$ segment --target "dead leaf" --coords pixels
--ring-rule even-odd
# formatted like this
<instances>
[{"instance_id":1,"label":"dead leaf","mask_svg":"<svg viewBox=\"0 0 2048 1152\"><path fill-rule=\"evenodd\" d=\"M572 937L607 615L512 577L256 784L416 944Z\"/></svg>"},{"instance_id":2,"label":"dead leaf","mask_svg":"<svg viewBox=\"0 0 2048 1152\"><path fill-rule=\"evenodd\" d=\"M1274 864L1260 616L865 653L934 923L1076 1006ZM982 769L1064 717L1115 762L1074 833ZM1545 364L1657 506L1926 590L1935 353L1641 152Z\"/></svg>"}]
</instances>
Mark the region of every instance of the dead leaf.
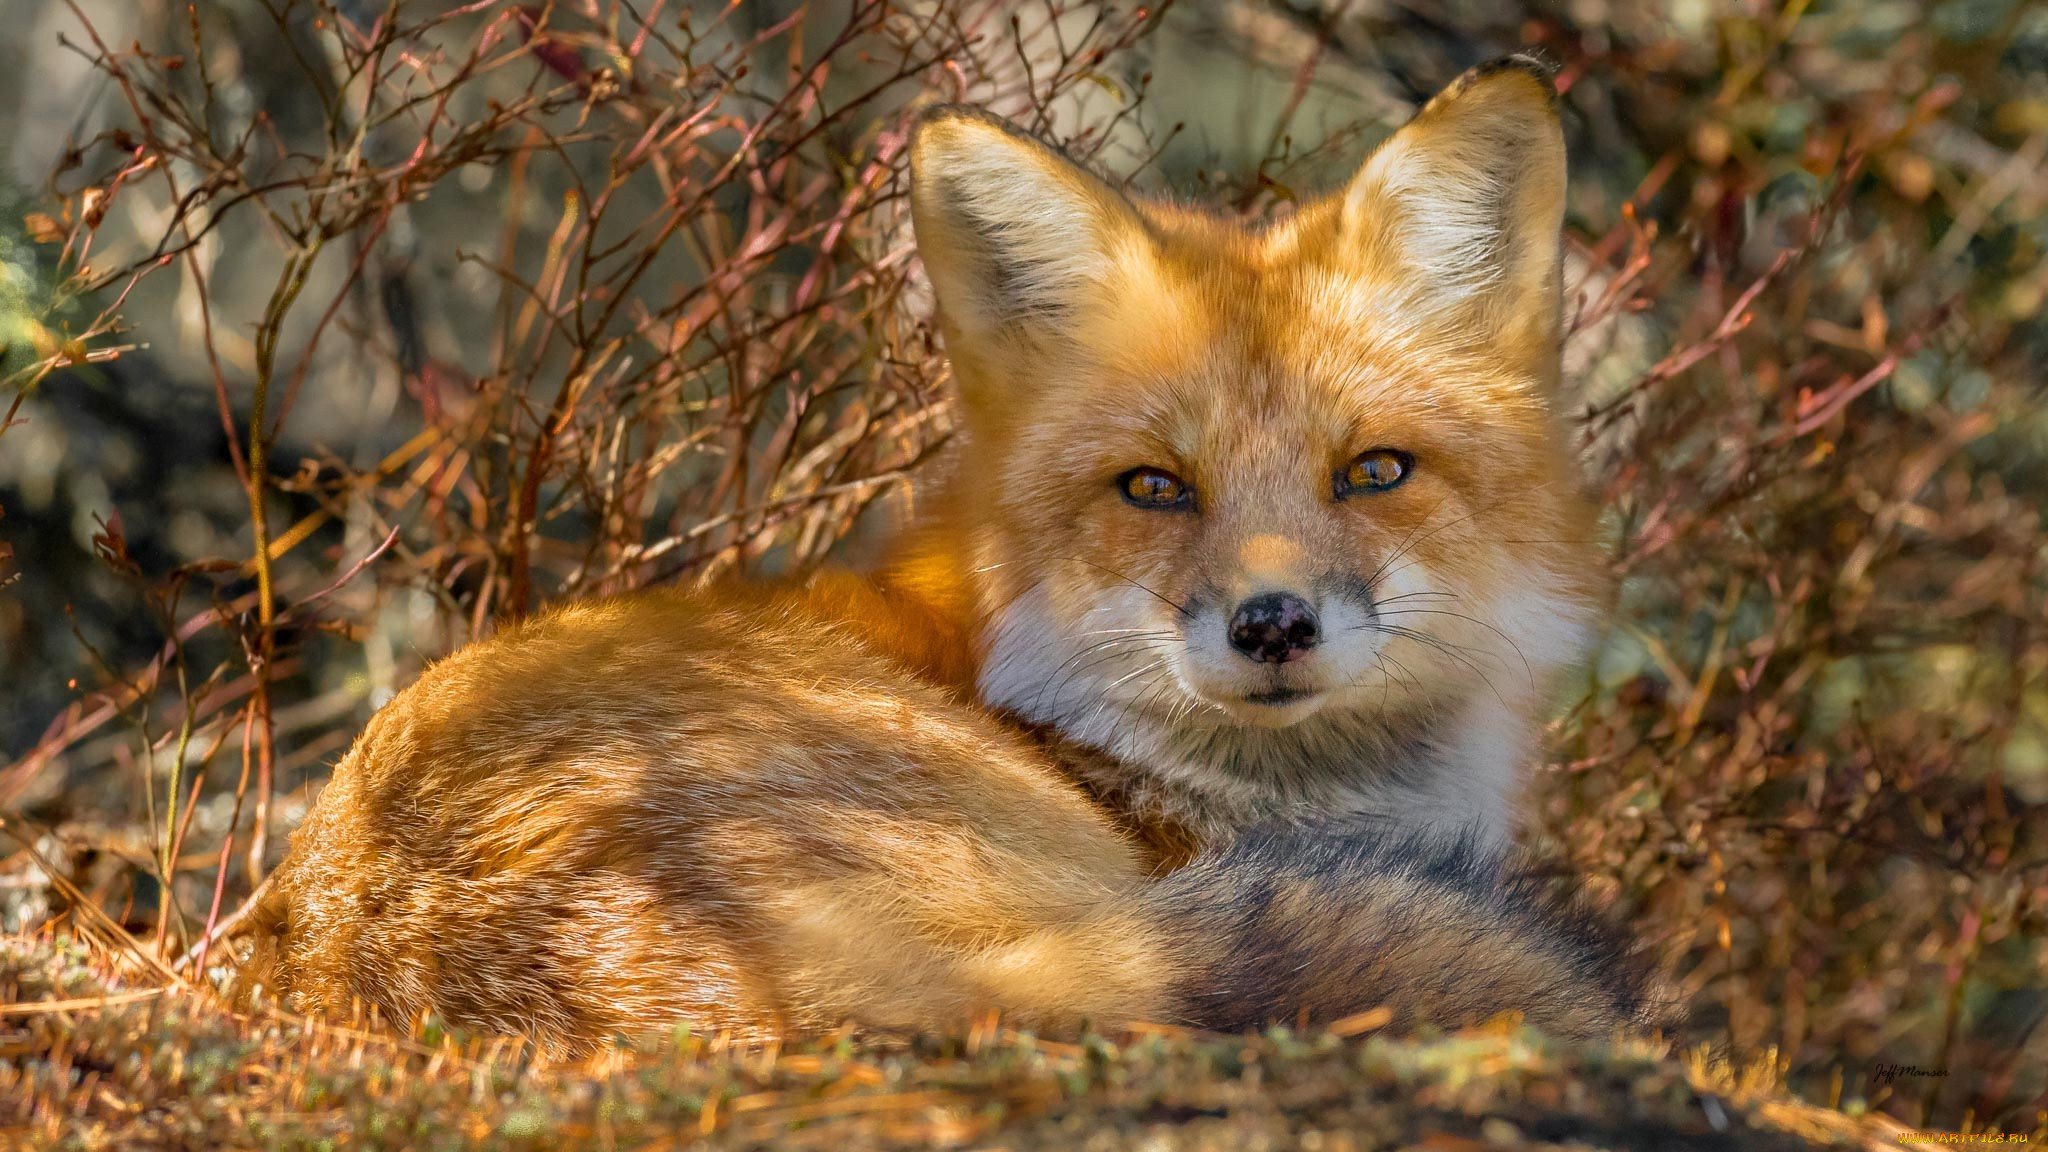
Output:
<instances>
[{"instance_id":1,"label":"dead leaf","mask_svg":"<svg viewBox=\"0 0 2048 1152\"><path fill-rule=\"evenodd\" d=\"M65 238L66 232L62 225L53 217L43 212L32 212L24 216L23 223L29 237L34 243L41 244L59 243Z\"/></svg>"}]
</instances>

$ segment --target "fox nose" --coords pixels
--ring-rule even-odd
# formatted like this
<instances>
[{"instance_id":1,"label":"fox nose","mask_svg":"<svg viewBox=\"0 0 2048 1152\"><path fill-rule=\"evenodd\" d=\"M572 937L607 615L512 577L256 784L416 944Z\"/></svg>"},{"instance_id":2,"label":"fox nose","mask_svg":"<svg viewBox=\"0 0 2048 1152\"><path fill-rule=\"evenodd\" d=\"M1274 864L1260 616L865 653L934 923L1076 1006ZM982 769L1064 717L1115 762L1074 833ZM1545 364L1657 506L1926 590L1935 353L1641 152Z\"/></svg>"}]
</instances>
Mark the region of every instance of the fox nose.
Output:
<instances>
[{"instance_id":1,"label":"fox nose","mask_svg":"<svg viewBox=\"0 0 2048 1152\"><path fill-rule=\"evenodd\" d=\"M1320 643L1320 625L1314 609L1300 597L1285 592L1266 592L1247 598L1236 609L1229 622L1228 635L1232 647L1253 660L1264 663L1279 663L1299 658Z\"/></svg>"}]
</instances>

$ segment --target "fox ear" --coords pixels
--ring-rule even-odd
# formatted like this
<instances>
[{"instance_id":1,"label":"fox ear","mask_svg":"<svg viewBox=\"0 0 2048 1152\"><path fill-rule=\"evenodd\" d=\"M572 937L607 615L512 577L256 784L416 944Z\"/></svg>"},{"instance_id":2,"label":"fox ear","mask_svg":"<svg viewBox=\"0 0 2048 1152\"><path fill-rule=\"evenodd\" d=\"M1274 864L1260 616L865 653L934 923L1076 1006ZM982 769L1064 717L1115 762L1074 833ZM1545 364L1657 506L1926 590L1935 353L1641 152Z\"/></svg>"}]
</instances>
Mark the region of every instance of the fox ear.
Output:
<instances>
[{"instance_id":1,"label":"fox ear","mask_svg":"<svg viewBox=\"0 0 2048 1152\"><path fill-rule=\"evenodd\" d=\"M1143 220L1123 196L1087 171L993 115L962 106L941 106L926 113L917 125L911 145L912 216L919 252L932 282L944 322L969 336L1050 333L1102 289L1130 248L1148 244Z\"/></svg>"},{"instance_id":2,"label":"fox ear","mask_svg":"<svg viewBox=\"0 0 2048 1152\"><path fill-rule=\"evenodd\" d=\"M1406 304L1430 319L1468 324L1473 334L1550 364L1545 374L1554 374L1562 306L1560 276L1566 179L1564 141L1548 69L1529 57L1511 57L1478 66L1451 84L1372 154L1344 193L1342 217L1346 245L1363 264L1413 287Z\"/></svg>"}]
</instances>

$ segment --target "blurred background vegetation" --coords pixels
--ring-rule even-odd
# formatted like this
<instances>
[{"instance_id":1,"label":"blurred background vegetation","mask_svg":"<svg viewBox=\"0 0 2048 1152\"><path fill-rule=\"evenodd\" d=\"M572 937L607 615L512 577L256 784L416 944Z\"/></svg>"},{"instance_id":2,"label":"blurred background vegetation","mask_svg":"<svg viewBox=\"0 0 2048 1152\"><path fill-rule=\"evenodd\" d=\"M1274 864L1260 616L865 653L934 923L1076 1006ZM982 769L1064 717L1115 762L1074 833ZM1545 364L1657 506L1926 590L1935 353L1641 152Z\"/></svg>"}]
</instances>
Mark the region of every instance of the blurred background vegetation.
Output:
<instances>
[{"instance_id":1,"label":"blurred background vegetation","mask_svg":"<svg viewBox=\"0 0 2048 1152\"><path fill-rule=\"evenodd\" d=\"M1681 1039L1778 1059L1794 1088L1823 1103L1865 1099L1914 1122L2039 1127L2048 1093L2048 433L2048 10L2016 0L1497 0L1178 0L1146 6L970 0L419 2L364 0L0 0L0 623L1 927L123 932L179 952L258 879L356 727L429 659L545 601L736 569L773 571L864 554L913 499L905 479L947 431L944 377L901 210L905 115L931 97L985 102L1133 186L1268 216L1337 181L1424 98L1473 62L1523 49L1557 63L1572 155L1570 402L1618 577L1613 628L1553 729L1536 844L1638 931L1692 1011ZM1882 1084L1885 1062L1947 1071Z\"/></svg>"}]
</instances>

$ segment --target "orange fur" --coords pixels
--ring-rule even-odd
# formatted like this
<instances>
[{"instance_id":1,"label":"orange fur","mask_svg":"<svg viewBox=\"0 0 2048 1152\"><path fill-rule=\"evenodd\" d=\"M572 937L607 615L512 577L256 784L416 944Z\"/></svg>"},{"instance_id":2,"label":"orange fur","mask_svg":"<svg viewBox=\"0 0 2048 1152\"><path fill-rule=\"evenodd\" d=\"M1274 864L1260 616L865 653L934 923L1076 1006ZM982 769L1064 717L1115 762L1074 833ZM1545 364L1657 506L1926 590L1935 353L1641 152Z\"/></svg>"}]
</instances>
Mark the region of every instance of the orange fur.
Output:
<instances>
[{"instance_id":1,"label":"orange fur","mask_svg":"<svg viewBox=\"0 0 2048 1152\"><path fill-rule=\"evenodd\" d=\"M913 148L915 220L967 418L918 561L924 574L950 563L954 627L975 634L984 702L1108 753L1100 783L1212 838L1257 819L1367 810L1418 826L1472 826L1491 841L1507 839L1548 683L1587 643L1599 581L1589 554L1593 523L1550 403L1559 357L1563 144L1546 80L1520 65L1474 70L1374 153L1348 189L1264 230L1177 206L1130 203L1086 173L986 117L962 112L929 120ZM1223 641L1233 606L1257 591L1291 592L1317 605L1331 627L1309 659L1263 666L1238 658ZM1412 454L1414 475L1391 491L1335 500L1331 477L1374 447ZM1132 466L1160 466L1188 482L1196 498L1187 512L1132 508L1115 483ZM1304 694L1280 707L1247 699L1279 688Z\"/></svg>"},{"instance_id":2,"label":"orange fur","mask_svg":"<svg viewBox=\"0 0 2048 1152\"><path fill-rule=\"evenodd\" d=\"M1237 957L1188 929L1267 882L1268 855L1238 870L1211 856L1177 888L1155 878L1261 821L1366 814L1398 834L1461 827L1485 843L1505 838L1547 677L1577 656L1594 584L1582 552L1589 525L1547 400L1556 375L1563 150L1546 82L1519 65L1474 73L1375 153L1349 189L1264 231L1185 209L1136 203L995 119L958 109L928 115L913 145L915 222L959 386L965 429L941 474L935 512L875 578L828 572L796 585L663 591L560 608L439 662L374 718L299 832L259 918L249 975L307 1010L340 1010L357 1001L578 1045L655 1020L763 1034L839 1023L940 1026L991 1006L1029 1024L1191 1015ZM1365 1004L1409 995L1411 1015L1456 1024L1506 1008L1584 1032L1627 1018L1629 1009L1559 973L1547 925L1419 873L1345 855L1335 875L1296 880L1268 917L1228 921L1282 934L1325 973L1317 1009L1362 972ZM1320 614L1321 639L1285 662L1259 663L1230 647L1247 598L1284 591ZM1407 453L1414 473L1388 491L1339 492L1336 478L1373 447ZM1193 490L1184 508L1133 507L1118 478L1138 467L1166 468ZM1321 923L1330 917L1412 918L1418 937L1358 968L1384 938Z\"/></svg>"}]
</instances>

